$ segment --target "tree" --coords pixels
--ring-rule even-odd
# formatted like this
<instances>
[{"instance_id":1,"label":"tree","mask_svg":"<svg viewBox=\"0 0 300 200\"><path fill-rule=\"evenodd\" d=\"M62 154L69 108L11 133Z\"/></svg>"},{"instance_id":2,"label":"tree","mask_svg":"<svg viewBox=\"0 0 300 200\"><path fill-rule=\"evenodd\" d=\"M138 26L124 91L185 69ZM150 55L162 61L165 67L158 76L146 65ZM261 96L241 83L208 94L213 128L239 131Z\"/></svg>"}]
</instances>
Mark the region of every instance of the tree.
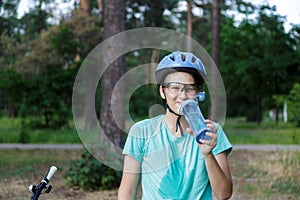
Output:
<instances>
[{"instance_id":1,"label":"tree","mask_svg":"<svg viewBox=\"0 0 300 200\"><path fill-rule=\"evenodd\" d=\"M5 109L7 110L8 117L12 118L16 117L18 112L21 105L21 101L19 100L23 98L22 91L22 78L14 69L8 68L3 70L0 74L0 90L2 94L1 99Z\"/></svg>"},{"instance_id":2,"label":"tree","mask_svg":"<svg viewBox=\"0 0 300 200\"><path fill-rule=\"evenodd\" d=\"M81 55L78 57L86 57L89 52L98 44L101 39L101 34L95 34L101 32L99 18L94 16L85 16L74 10L70 19L61 22L60 26L53 26L40 32L38 36L29 41L25 34L20 37L19 42L15 44L8 36L2 38L6 48L4 52L11 61L0 59L1 63L5 61L6 65L14 69L22 77L23 85L23 89L19 94L18 102L23 105L16 107L21 109L24 118L27 116L31 116L30 124L36 127L42 127L59 128L67 125L70 114L71 98L72 86L75 76L75 71L78 66L76 55ZM3 94L6 98L8 100L8 94ZM11 105L17 105L14 101ZM17 84L17 80L13 82ZM8 91L3 89L1 91ZM17 92L19 90L13 89ZM11 91L9 94L12 95Z\"/></svg>"},{"instance_id":3,"label":"tree","mask_svg":"<svg viewBox=\"0 0 300 200\"><path fill-rule=\"evenodd\" d=\"M90 0L80 0L80 10L84 15L89 16L90 16Z\"/></svg>"},{"instance_id":4,"label":"tree","mask_svg":"<svg viewBox=\"0 0 300 200\"><path fill-rule=\"evenodd\" d=\"M289 121L291 121L294 126L294 132L292 136L292 138L295 143L297 142L297 138L296 127L299 127L300 125L300 103L299 105L300 99L300 85L299 83L295 83L292 89L287 96L287 102Z\"/></svg>"},{"instance_id":5,"label":"tree","mask_svg":"<svg viewBox=\"0 0 300 200\"><path fill-rule=\"evenodd\" d=\"M171 18L177 18L172 12L178 5L179 0L167 0L163 1L143 0L127 0L126 3L126 28L128 29L140 27L156 27L175 28ZM171 14L165 14L166 11Z\"/></svg>"},{"instance_id":6,"label":"tree","mask_svg":"<svg viewBox=\"0 0 300 200\"><path fill-rule=\"evenodd\" d=\"M19 0L4 0L0 2L0 35L4 33L11 35L15 32L15 28L18 27L19 24L17 18L17 9L19 2Z\"/></svg>"},{"instance_id":7,"label":"tree","mask_svg":"<svg viewBox=\"0 0 300 200\"><path fill-rule=\"evenodd\" d=\"M222 44L221 48L222 56L222 66L221 70L224 75L223 78L227 87L229 106L228 113L238 115L246 115L248 120L261 122L263 110L273 107L275 103L271 97L275 94L285 94L291 86L290 79L294 80L293 75L288 73L289 69L295 64L294 56L298 57L295 53L294 42L284 30L282 18L271 8L267 6L262 6L257 8L258 12L258 18L253 20L245 19L236 27L233 19L227 18L222 28Z\"/></svg>"},{"instance_id":8,"label":"tree","mask_svg":"<svg viewBox=\"0 0 300 200\"><path fill-rule=\"evenodd\" d=\"M214 0L213 7L213 12L212 10L213 15L212 26L212 58L214 61L217 67L219 67L220 63L220 36L221 18L221 13L220 8L221 0Z\"/></svg>"},{"instance_id":9,"label":"tree","mask_svg":"<svg viewBox=\"0 0 300 200\"><path fill-rule=\"evenodd\" d=\"M216 66L211 69L211 80L217 80L218 77L217 68L220 67L220 35L221 11L220 7L221 5L220 0L214 0L212 14L213 14L212 21L212 50L211 54ZM214 114L219 112L220 108L221 105L222 107L222 102L220 102L219 98L212 98L212 102L211 103L216 106L211 106L211 112ZM212 91L218 91L218 86L215 81L211 81L212 85ZM214 120L218 120L216 119L211 119ZM218 95L218 94L219 93L215 94Z\"/></svg>"},{"instance_id":10,"label":"tree","mask_svg":"<svg viewBox=\"0 0 300 200\"><path fill-rule=\"evenodd\" d=\"M112 93L116 83L125 72L125 57L121 56L110 65L103 75L101 81L102 96L101 103L101 110L100 123L103 130L106 135L110 140L112 142L119 147L123 146L124 139L124 135L123 131L125 127L124 98L124 90L120 90L121 92L112 100ZM103 22L104 22L103 33L103 38L104 40L116 34L125 30L125 0L103 0L104 15ZM104 67L108 62L107 58L109 54L124 48L123 45L125 44L118 44L118 47L112 47L103 52ZM112 106L118 108L115 110L119 110L118 119L114 119L111 108ZM122 124L120 128L114 120L118 120Z\"/></svg>"}]
</instances>

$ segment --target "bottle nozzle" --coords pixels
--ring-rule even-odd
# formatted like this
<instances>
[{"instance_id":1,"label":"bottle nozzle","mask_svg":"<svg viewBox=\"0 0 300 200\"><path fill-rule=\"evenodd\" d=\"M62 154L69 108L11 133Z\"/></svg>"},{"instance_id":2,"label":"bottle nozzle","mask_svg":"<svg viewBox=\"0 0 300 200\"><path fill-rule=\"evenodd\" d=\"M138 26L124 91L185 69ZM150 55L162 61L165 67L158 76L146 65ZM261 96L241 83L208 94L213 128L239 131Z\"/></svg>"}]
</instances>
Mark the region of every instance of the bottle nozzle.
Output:
<instances>
[{"instance_id":1,"label":"bottle nozzle","mask_svg":"<svg viewBox=\"0 0 300 200\"><path fill-rule=\"evenodd\" d=\"M204 92L200 92L195 95L194 99L199 102L203 102L205 99L205 92L203 91Z\"/></svg>"}]
</instances>

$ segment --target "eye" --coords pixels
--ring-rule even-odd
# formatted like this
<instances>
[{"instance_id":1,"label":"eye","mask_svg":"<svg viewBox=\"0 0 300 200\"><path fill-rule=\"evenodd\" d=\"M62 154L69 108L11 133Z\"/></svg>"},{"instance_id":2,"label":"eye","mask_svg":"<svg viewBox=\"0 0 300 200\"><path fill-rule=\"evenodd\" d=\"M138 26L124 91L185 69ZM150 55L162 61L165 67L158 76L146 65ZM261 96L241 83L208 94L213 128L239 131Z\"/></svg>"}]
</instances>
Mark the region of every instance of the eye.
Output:
<instances>
[{"instance_id":1,"label":"eye","mask_svg":"<svg viewBox=\"0 0 300 200\"><path fill-rule=\"evenodd\" d=\"M192 87L186 87L186 90L189 91L194 91L196 89Z\"/></svg>"},{"instance_id":2,"label":"eye","mask_svg":"<svg viewBox=\"0 0 300 200\"><path fill-rule=\"evenodd\" d=\"M197 91L198 87L193 85L187 85L186 87L186 91L191 93Z\"/></svg>"},{"instance_id":3,"label":"eye","mask_svg":"<svg viewBox=\"0 0 300 200\"><path fill-rule=\"evenodd\" d=\"M170 89L175 90L179 90L182 89L178 86L170 86Z\"/></svg>"},{"instance_id":4,"label":"eye","mask_svg":"<svg viewBox=\"0 0 300 200\"><path fill-rule=\"evenodd\" d=\"M187 87L186 90L187 93L192 93L196 91L195 88L191 87Z\"/></svg>"}]
</instances>

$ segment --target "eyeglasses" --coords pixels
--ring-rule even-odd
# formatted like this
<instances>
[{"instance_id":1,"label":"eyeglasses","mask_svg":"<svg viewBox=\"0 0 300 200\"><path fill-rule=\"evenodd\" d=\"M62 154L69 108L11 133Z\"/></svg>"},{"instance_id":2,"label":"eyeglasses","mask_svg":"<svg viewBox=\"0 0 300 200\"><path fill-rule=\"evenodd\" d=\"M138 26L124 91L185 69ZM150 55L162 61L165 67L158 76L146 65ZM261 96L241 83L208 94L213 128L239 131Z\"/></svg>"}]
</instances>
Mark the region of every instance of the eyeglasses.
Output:
<instances>
[{"instance_id":1,"label":"eyeglasses","mask_svg":"<svg viewBox=\"0 0 300 200\"><path fill-rule=\"evenodd\" d=\"M175 82L171 82L167 83L163 83L162 86L163 88L167 88L174 94L179 94L184 91L188 95L194 95L198 92L200 91L201 87L196 84L186 84Z\"/></svg>"}]
</instances>

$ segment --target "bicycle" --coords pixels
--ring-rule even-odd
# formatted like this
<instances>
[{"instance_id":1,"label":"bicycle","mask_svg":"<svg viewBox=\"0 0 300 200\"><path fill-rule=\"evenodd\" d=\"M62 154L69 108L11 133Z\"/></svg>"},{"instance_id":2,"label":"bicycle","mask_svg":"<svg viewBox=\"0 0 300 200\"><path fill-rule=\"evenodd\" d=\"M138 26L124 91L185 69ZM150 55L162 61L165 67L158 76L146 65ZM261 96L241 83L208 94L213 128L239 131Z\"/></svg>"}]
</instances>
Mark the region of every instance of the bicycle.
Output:
<instances>
[{"instance_id":1,"label":"bicycle","mask_svg":"<svg viewBox=\"0 0 300 200\"><path fill-rule=\"evenodd\" d=\"M51 166L49 171L44 177L38 185L30 185L29 187L29 191L32 193L31 200L38 200L39 196L41 195L43 190L45 189L45 193L49 193L53 187L49 184L50 180L57 170L57 167L55 166Z\"/></svg>"}]
</instances>

